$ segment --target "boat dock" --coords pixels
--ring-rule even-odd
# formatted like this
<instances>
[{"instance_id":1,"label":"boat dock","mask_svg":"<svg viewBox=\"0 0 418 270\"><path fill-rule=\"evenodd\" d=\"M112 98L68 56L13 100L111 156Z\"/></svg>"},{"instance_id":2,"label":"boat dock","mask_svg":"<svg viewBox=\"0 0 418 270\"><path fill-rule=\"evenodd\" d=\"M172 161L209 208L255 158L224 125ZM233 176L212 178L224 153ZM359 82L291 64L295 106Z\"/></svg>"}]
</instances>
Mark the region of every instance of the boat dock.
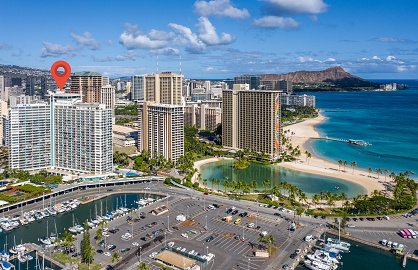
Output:
<instances>
[{"instance_id":1,"label":"boat dock","mask_svg":"<svg viewBox=\"0 0 418 270\"><path fill-rule=\"evenodd\" d=\"M343 235L340 237L353 241L369 246L379 249L389 252L391 252L392 249L382 245L378 243L372 242L362 239L349 235ZM404 262L405 260L405 266L406 264L407 259L410 259L418 262L418 256L414 255L414 253L412 253L406 252L403 257ZM336 236L338 235L338 232L332 231L329 231L326 233Z\"/></svg>"},{"instance_id":2,"label":"boat dock","mask_svg":"<svg viewBox=\"0 0 418 270\"><path fill-rule=\"evenodd\" d=\"M47 252L38 245L34 243L26 243L22 245L26 248L26 249L24 253L25 255L29 253L36 252L36 256L42 257L44 259L51 262L55 265L61 268L62 269L66 267L62 264L62 263L47 255ZM11 255L9 260L11 261L17 259L18 255ZM15 265L14 268L16 269Z\"/></svg>"}]
</instances>

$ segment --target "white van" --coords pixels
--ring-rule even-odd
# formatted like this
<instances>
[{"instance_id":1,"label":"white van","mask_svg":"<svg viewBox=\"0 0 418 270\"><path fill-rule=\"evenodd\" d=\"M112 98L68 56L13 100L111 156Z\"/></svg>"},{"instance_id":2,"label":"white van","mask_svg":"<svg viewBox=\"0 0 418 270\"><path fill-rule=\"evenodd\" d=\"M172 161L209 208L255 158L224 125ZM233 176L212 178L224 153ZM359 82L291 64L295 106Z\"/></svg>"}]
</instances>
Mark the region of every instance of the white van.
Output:
<instances>
[{"instance_id":1,"label":"white van","mask_svg":"<svg viewBox=\"0 0 418 270\"><path fill-rule=\"evenodd\" d=\"M308 235L303 239L307 242L310 242L313 238L313 236L312 235Z\"/></svg>"}]
</instances>

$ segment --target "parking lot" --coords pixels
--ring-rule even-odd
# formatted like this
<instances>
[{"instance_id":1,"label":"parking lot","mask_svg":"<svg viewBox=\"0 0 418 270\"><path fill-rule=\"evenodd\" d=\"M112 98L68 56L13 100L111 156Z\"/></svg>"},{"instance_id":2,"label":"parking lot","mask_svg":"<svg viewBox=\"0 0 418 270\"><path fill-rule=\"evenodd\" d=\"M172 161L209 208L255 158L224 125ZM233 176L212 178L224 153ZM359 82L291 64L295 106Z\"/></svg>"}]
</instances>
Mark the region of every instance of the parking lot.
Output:
<instances>
[{"instance_id":1,"label":"parking lot","mask_svg":"<svg viewBox=\"0 0 418 270\"><path fill-rule=\"evenodd\" d=\"M180 248L186 253L192 252L201 256L210 253L215 255L205 267L213 269L265 269L271 261L267 258L258 258L254 256L254 251L259 248L259 234L264 231L273 235L276 247L273 257L280 257L282 248L294 249L300 242L302 235L298 239L288 230L290 223L280 217L258 212L253 206L253 210L236 207L236 214L225 213L237 203L232 200L220 204L205 197L192 200L190 198L169 196L169 198L141 209L129 215L135 222L127 222L128 215L111 221L106 225L109 229L109 235L101 246L95 244L98 253L95 259L103 263L111 264L111 253L106 246L115 245L113 252L118 252L122 257L138 250L137 255L129 263L130 268L135 269L135 264L140 260L151 264L151 270L160 268L152 265L154 254L162 249L168 242L174 242L174 249ZM148 212L160 205L167 205L170 210L166 213L156 216ZM184 222L176 220L177 215L183 215L188 219ZM229 215L233 217L229 223L221 219ZM128 233L133 236L128 239L121 238ZM212 210L208 209L211 204L219 206ZM286 240L295 238L295 241L291 241L284 246ZM238 219L242 221L238 224L233 223ZM253 222L253 229L247 226ZM94 237L95 229L90 233Z\"/></svg>"}]
</instances>

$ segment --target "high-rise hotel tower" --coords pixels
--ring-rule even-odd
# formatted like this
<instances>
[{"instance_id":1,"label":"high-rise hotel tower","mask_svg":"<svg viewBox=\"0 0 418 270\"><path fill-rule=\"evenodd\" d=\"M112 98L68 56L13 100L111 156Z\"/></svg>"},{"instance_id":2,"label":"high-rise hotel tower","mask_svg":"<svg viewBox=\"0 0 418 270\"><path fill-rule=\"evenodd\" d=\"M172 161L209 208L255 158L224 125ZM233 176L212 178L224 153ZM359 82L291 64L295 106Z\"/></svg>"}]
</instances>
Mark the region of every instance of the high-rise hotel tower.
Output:
<instances>
[{"instance_id":1,"label":"high-rise hotel tower","mask_svg":"<svg viewBox=\"0 0 418 270\"><path fill-rule=\"evenodd\" d=\"M222 117L222 138L223 146L234 149L246 149L270 155L272 159L276 159L280 157L281 149L280 135L281 133L281 120L280 116L281 104L280 91L250 90L248 84L234 84L232 90L223 90Z\"/></svg>"}]
</instances>

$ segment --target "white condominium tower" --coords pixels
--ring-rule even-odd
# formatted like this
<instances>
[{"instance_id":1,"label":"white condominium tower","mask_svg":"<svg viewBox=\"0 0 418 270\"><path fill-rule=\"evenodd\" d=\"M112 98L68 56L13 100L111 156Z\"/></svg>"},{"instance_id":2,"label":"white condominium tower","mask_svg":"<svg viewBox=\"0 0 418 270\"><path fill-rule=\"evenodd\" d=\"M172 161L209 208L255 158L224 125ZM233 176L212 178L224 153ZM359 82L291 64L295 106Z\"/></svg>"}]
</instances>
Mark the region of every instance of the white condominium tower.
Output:
<instances>
[{"instance_id":1,"label":"white condominium tower","mask_svg":"<svg viewBox=\"0 0 418 270\"><path fill-rule=\"evenodd\" d=\"M20 104L9 108L8 133L8 143L10 147L10 168L30 170L53 169L74 173L104 175L112 172L113 157L112 150L112 111L103 104L89 104L79 102L79 98L70 93L52 96L49 104L45 103L29 104Z\"/></svg>"},{"instance_id":2,"label":"white condominium tower","mask_svg":"<svg viewBox=\"0 0 418 270\"><path fill-rule=\"evenodd\" d=\"M281 104L280 91L248 90L248 85L244 84L234 84L233 90L223 90L222 117L222 136L223 146L235 149L246 149L270 155L273 160L279 157L281 150L280 136L281 132L281 123L280 114Z\"/></svg>"},{"instance_id":3,"label":"white condominium tower","mask_svg":"<svg viewBox=\"0 0 418 270\"><path fill-rule=\"evenodd\" d=\"M184 153L184 122L183 107L177 105L159 104L149 102L145 102L139 105L139 124L141 128L141 133L138 144L139 151L146 150L150 152L152 157L163 155L168 160L170 160L175 163Z\"/></svg>"},{"instance_id":4,"label":"white condominium tower","mask_svg":"<svg viewBox=\"0 0 418 270\"><path fill-rule=\"evenodd\" d=\"M56 101L54 108L54 162L53 167L62 170L68 170L80 173L105 174L112 171L113 160L112 149L112 112L103 104L96 104L74 103L70 101Z\"/></svg>"},{"instance_id":5,"label":"white condominium tower","mask_svg":"<svg viewBox=\"0 0 418 270\"><path fill-rule=\"evenodd\" d=\"M19 104L9 109L8 132L8 143L10 148L9 161L9 168L27 170L39 170L49 168L51 167L51 114L50 105L46 103L38 103L36 104Z\"/></svg>"}]
</instances>

